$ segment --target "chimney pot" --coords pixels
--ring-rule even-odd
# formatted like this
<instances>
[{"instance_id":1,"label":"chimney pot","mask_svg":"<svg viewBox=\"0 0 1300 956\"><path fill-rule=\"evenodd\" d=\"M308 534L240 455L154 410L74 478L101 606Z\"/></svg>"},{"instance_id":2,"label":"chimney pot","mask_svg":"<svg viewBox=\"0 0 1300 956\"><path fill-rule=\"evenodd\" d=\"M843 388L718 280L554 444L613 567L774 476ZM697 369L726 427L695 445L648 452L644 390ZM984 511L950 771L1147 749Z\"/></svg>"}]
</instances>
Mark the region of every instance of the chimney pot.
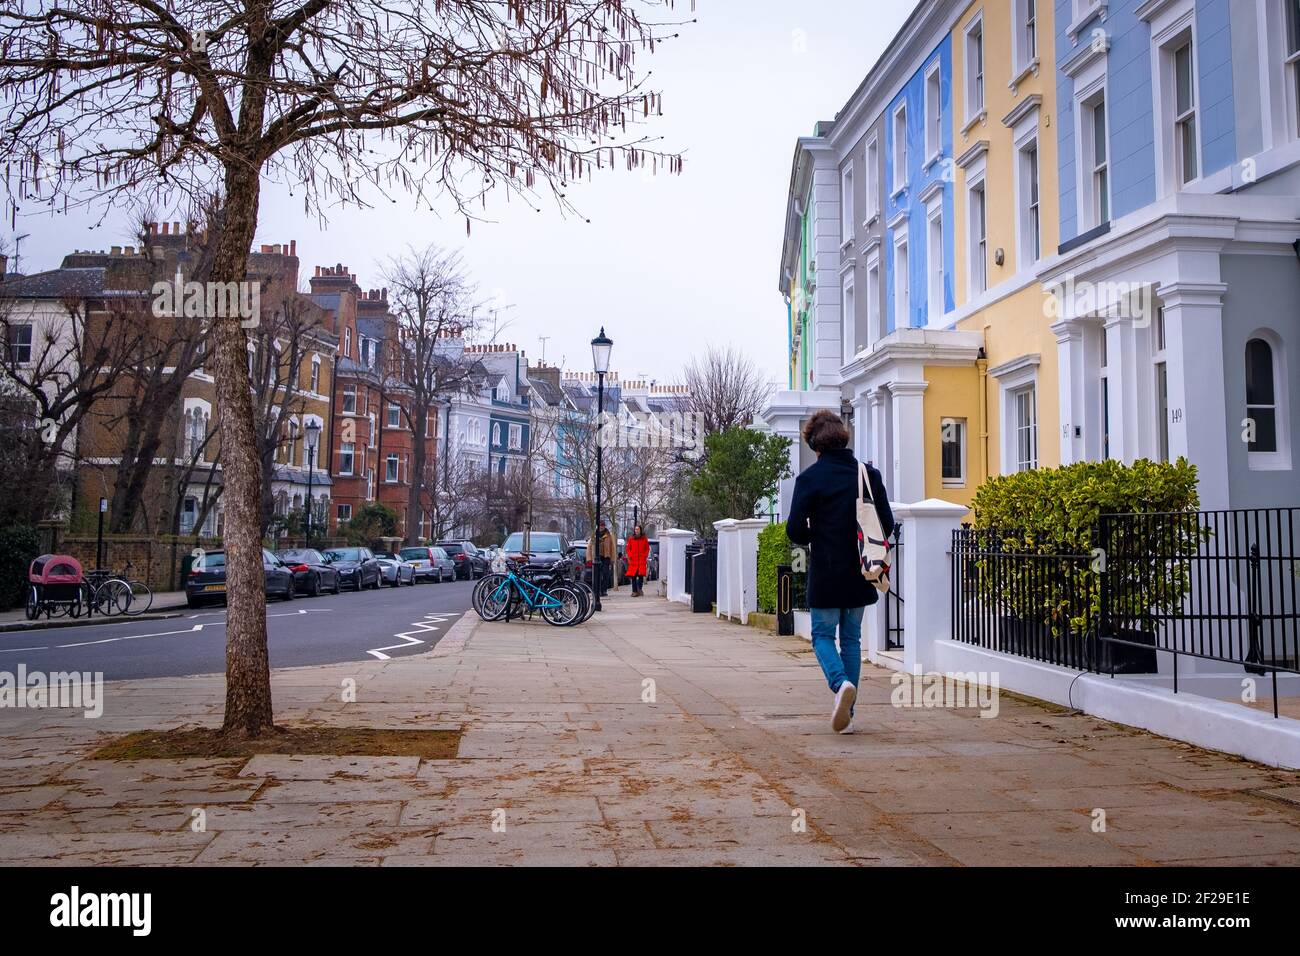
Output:
<instances>
[{"instance_id":1,"label":"chimney pot","mask_svg":"<svg viewBox=\"0 0 1300 956\"><path fill-rule=\"evenodd\" d=\"M120 246L111 246L111 254L116 255L120 255L122 250Z\"/></svg>"},{"instance_id":2,"label":"chimney pot","mask_svg":"<svg viewBox=\"0 0 1300 956\"><path fill-rule=\"evenodd\" d=\"M180 235L181 233L180 223L176 221L173 221L173 234Z\"/></svg>"},{"instance_id":3,"label":"chimney pot","mask_svg":"<svg viewBox=\"0 0 1300 956\"><path fill-rule=\"evenodd\" d=\"M291 240L289 244L289 255L296 257L296 240Z\"/></svg>"},{"instance_id":4,"label":"chimney pot","mask_svg":"<svg viewBox=\"0 0 1300 956\"><path fill-rule=\"evenodd\" d=\"M165 221L162 225L162 235L169 235L169 224Z\"/></svg>"}]
</instances>

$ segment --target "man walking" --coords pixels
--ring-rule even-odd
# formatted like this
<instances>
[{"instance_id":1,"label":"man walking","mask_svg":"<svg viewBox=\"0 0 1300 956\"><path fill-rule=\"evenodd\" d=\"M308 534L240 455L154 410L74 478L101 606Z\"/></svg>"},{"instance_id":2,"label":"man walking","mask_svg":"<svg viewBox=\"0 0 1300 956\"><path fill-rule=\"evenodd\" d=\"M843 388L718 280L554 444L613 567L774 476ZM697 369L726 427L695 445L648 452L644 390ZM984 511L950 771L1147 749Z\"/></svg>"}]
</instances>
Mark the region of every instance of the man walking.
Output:
<instances>
[{"instance_id":1,"label":"man walking","mask_svg":"<svg viewBox=\"0 0 1300 956\"><path fill-rule=\"evenodd\" d=\"M859 464L848 447L849 433L841 419L828 410L817 411L805 425L802 437L819 458L796 478L786 532L792 543L810 546L807 595L811 616L813 649L835 698L832 715L832 729L839 733L852 733L852 718L861 668L861 625L865 607L878 601L878 590L864 577L858 543L857 506L859 499ZM893 532L894 521L880 473L871 465L865 465L869 493L886 538Z\"/></svg>"},{"instance_id":2,"label":"man walking","mask_svg":"<svg viewBox=\"0 0 1300 956\"><path fill-rule=\"evenodd\" d=\"M594 584L598 588L601 597L606 596L612 579L613 560L615 556L615 542L603 519L589 547L592 555Z\"/></svg>"}]
</instances>

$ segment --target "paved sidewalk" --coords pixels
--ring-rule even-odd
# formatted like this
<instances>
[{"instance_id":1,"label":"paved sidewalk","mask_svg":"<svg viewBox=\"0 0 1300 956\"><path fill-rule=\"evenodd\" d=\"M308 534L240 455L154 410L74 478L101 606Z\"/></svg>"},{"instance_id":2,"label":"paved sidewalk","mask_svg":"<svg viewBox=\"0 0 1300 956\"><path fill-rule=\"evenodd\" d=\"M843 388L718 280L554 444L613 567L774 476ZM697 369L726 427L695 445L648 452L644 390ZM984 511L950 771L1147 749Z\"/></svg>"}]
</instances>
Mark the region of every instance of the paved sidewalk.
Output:
<instances>
[{"instance_id":1,"label":"paved sidewalk","mask_svg":"<svg viewBox=\"0 0 1300 956\"><path fill-rule=\"evenodd\" d=\"M93 617L84 614L75 619L64 616L54 616L48 619L43 615L35 621L28 621L23 607L0 611L0 633L7 632L84 626L96 624L119 623L124 620L155 620L173 616L178 612L187 609L186 595L183 591L155 592L148 612L140 613L127 617L120 615L97 615Z\"/></svg>"},{"instance_id":2,"label":"paved sidewalk","mask_svg":"<svg viewBox=\"0 0 1300 956\"><path fill-rule=\"evenodd\" d=\"M395 728L465 727L455 760L261 756L246 760L95 762L83 755L114 732L219 721L221 677L137 681L109 686L105 716L89 721L65 711L0 710L0 863L623 864L1294 864L1300 851L1300 777L1003 695L997 718L980 718L974 710L903 709L890 706L889 672L866 667L855 736L833 736L828 727L830 697L806 642L713 620L657 598L614 596L598 619L578 628L553 628L543 623L457 624L431 653L389 661L282 670L274 676L278 720ZM343 703L339 691L348 678L357 681L357 703ZM1094 832L1095 809L1105 810L1105 832ZM191 827L198 808L206 815L202 833Z\"/></svg>"}]
</instances>

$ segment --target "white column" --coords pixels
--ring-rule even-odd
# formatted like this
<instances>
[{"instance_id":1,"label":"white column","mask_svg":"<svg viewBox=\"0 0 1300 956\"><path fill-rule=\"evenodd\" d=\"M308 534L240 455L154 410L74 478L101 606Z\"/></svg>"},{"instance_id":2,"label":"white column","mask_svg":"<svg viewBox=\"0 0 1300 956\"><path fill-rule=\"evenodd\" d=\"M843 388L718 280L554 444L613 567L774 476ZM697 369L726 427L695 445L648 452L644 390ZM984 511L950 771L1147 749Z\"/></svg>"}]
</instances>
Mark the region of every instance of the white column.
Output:
<instances>
[{"instance_id":1,"label":"white column","mask_svg":"<svg viewBox=\"0 0 1300 956\"><path fill-rule=\"evenodd\" d=\"M1147 416L1147 410L1139 402L1139 378L1137 367L1140 357L1136 330L1130 318L1113 318L1106 321L1103 333L1106 337L1107 375L1109 411L1109 422L1102 425L1110 427L1110 457L1126 463L1131 463L1141 456L1142 426Z\"/></svg>"},{"instance_id":2,"label":"white column","mask_svg":"<svg viewBox=\"0 0 1300 956\"><path fill-rule=\"evenodd\" d=\"M728 617L732 616L733 586L736 580L739 556L736 552L736 520L729 518L713 523L717 534L716 601L716 609L715 613L717 617Z\"/></svg>"},{"instance_id":3,"label":"white column","mask_svg":"<svg viewBox=\"0 0 1300 956\"><path fill-rule=\"evenodd\" d=\"M1198 468L1198 490L1201 509L1227 508L1230 502L1226 455L1229 423L1223 394L1224 356L1222 328L1222 297L1228 287L1221 283L1180 282L1158 288L1157 293L1164 307L1165 337L1168 376L1169 446L1171 460L1184 456Z\"/></svg>"},{"instance_id":4,"label":"white column","mask_svg":"<svg viewBox=\"0 0 1300 956\"><path fill-rule=\"evenodd\" d=\"M1052 325L1058 345L1058 364L1059 374L1058 395L1061 421L1060 460L1062 465L1084 460L1086 456L1084 443L1086 423L1086 372L1084 330L1080 322L1067 320Z\"/></svg>"},{"instance_id":5,"label":"white column","mask_svg":"<svg viewBox=\"0 0 1300 956\"><path fill-rule=\"evenodd\" d=\"M866 460L870 462L886 476L892 477L890 465L886 459L887 455L886 437L888 426L885 413L885 392L881 387L870 390L868 397L872 422L871 441L867 451Z\"/></svg>"},{"instance_id":6,"label":"white column","mask_svg":"<svg viewBox=\"0 0 1300 956\"><path fill-rule=\"evenodd\" d=\"M951 549L952 536L968 512L968 508L937 499L927 499L914 504L893 505L895 518L903 525L903 589L904 667L910 672L933 670L935 666L934 642L952 639L953 627L951 603L952 561Z\"/></svg>"},{"instance_id":7,"label":"white column","mask_svg":"<svg viewBox=\"0 0 1300 956\"><path fill-rule=\"evenodd\" d=\"M924 415L924 393L928 383L923 382L895 382L890 384L893 413L893 460L890 470L883 473L892 476L888 489L891 497L904 501L917 501L923 499L925 494Z\"/></svg>"},{"instance_id":8,"label":"white column","mask_svg":"<svg viewBox=\"0 0 1300 956\"><path fill-rule=\"evenodd\" d=\"M747 623L749 614L757 611L757 567L758 535L769 523L766 518L746 518L736 522L734 536L737 542L737 575L736 610L741 623Z\"/></svg>"},{"instance_id":9,"label":"white column","mask_svg":"<svg viewBox=\"0 0 1300 956\"><path fill-rule=\"evenodd\" d=\"M690 595L685 591L686 547L695 537L694 533L687 530L674 528L660 532L660 574L665 584L668 600L683 603L690 603Z\"/></svg>"}]
</instances>

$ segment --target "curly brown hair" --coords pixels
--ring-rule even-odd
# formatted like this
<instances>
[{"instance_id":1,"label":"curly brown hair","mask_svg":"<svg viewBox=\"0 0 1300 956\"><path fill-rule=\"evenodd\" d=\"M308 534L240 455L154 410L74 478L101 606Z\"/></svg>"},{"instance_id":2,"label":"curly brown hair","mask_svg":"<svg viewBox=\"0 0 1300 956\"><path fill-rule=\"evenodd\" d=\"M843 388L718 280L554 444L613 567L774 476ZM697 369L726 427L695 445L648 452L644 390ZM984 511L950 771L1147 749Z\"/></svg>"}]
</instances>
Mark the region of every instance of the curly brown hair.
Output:
<instances>
[{"instance_id":1,"label":"curly brown hair","mask_svg":"<svg viewBox=\"0 0 1300 956\"><path fill-rule=\"evenodd\" d=\"M826 451L846 448L850 438L848 430L839 416L828 410L822 409L813 414L805 424L802 431L803 438L812 450L820 454Z\"/></svg>"}]
</instances>

